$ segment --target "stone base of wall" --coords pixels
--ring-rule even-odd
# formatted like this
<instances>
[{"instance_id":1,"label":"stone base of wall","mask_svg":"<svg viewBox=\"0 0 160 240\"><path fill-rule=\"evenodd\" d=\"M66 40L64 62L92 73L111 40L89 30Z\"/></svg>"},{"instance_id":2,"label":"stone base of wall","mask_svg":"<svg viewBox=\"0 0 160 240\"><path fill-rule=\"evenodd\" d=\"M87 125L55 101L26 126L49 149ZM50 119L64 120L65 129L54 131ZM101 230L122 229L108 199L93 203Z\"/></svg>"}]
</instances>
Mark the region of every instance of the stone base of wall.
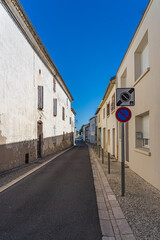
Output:
<instances>
[{"instance_id":1,"label":"stone base of wall","mask_svg":"<svg viewBox=\"0 0 160 240\"><path fill-rule=\"evenodd\" d=\"M42 156L46 156L58 151L63 150L67 148L72 146L73 144L73 133L68 133L68 134L56 136L55 138L53 137L47 138L43 140L42 147Z\"/></svg>"},{"instance_id":2,"label":"stone base of wall","mask_svg":"<svg viewBox=\"0 0 160 240\"><path fill-rule=\"evenodd\" d=\"M2 172L19 166L25 164L26 158L28 153L29 162L30 162L36 159L37 154L37 141L35 140L31 140L33 141L26 141L8 144L2 145L0 145L0 172Z\"/></svg>"},{"instance_id":3,"label":"stone base of wall","mask_svg":"<svg viewBox=\"0 0 160 240\"><path fill-rule=\"evenodd\" d=\"M11 169L25 164L33 161L37 159L37 140L33 140L31 141L26 141L8 144L0 145L0 172L3 172ZM51 137L42 140L42 157L55 153L58 151L65 149L72 146L73 144L73 133L69 133L64 135L56 136L56 138Z\"/></svg>"}]
</instances>

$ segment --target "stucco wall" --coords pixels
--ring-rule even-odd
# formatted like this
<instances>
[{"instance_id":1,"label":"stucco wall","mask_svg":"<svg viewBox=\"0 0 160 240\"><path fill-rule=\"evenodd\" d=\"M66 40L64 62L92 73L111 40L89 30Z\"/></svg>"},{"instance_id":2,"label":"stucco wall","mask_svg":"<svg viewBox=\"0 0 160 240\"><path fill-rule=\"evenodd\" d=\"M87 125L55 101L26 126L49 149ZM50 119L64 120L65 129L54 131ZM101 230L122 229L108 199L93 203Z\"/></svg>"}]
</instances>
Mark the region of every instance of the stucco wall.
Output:
<instances>
[{"instance_id":1,"label":"stucco wall","mask_svg":"<svg viewBox=\"0 0 160 240\"><path fill-rule=\"evenodd\" d=\"M160 189L160 149L159 145L160 141L160 127L159 122L160 114L160 110L159 106L160 102L160 93L159 95L160 83L159 79L160 73L159 63L160 61L160 35L158 30L160 21L160 0L153 0L149 6L148 10L145 15L134 38L126 55L119 69L117 74L118 80L118 87L122 86L120 85L120 79L125 69L127 68L127 87L135 87L135 106L130 108L132 112L132 117L129 123L129 164L130 168L134 170L138 174L157 188ZM149 111L150 147L151 156L147 155L145 151L139 152L134 148L136 148L135 143L135 116L146 112ZM150 70L135 84L134 54L146 31L148 31L149 60L149 64ZM119 160L121 157L119 154ZM119 140L119 144L121 143Z\"/></svg>"},{"instance_id":2,"label":"stucco wall","mask_svg":"<svg viewBox=\"0 0 160 240\"><path fill-rule=\"evenodd\" d=\"M24 163L25 161L25 154L29 152L29 160L32 161L37 157L37 121L41 121L43 124L43 148L42 156L48 154L60 148L58 146L65 147L72 145L73 141L71 133L74 131L74 119L73 114L71 111L71 103L68 98L68 107L67 104L67 95L56 80L56 92L53 91L53 76L46 66L35 52L4 7L0 4L0 83L0 125L1 167L0 171L6 170ZM38 85L44 86L44 107L42 111L37 109L38 103ZM57 139L57 149L52 141L53 137L53 129L56 125L56 136L60 136L58 141ZM57 98L57 116L53 117L53 98ZM65 121L62 120L62 107L65 107ZM64 134L66 135L62 145L61 136L64 138ZM70 124L70 116L72 119L72 124ZM41 70L41 74L39 74L39 69Z\"/></svg>"},{"instance_id":3,"label":"stucco wall","mask_svg":"<svg viewBox=\"0 0 160 240\"><path fill-rule=\"evenodd\" d=\"M113 93L114 95L116 90L116 85L113 85L113 87L109 94L107 98L106 103L110 102L110 114L106 119L106 139L107 151L109 152L117 158L117 120L115 116L115 110L111 111L111 105ZM115 142L114 151L113 149L113 129L115 129ZM110 144L108 144L108 130L110 130Z\"/></svg>"}]
</instances>

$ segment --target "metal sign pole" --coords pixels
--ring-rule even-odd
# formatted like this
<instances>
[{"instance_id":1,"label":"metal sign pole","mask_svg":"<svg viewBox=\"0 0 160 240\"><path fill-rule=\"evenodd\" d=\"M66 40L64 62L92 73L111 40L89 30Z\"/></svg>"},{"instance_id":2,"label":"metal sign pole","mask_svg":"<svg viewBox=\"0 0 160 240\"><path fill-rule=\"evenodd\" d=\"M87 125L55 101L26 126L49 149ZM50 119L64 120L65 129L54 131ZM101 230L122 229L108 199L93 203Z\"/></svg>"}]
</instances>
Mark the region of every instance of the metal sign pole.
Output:
<instances>
[{"instance_id":1,"label":"metal sign pole","mask_svg":"<svg viewBox=\"0 0 160 240\"><path fill-rule=\"evenodd\" d=\"M122 196L125 196L125 165L124 150L124 122L122 122L121 125L121 134L122 138L121 153L121 159L122 157L121 162L121 184Z\"/></svg>"}]
</instances>

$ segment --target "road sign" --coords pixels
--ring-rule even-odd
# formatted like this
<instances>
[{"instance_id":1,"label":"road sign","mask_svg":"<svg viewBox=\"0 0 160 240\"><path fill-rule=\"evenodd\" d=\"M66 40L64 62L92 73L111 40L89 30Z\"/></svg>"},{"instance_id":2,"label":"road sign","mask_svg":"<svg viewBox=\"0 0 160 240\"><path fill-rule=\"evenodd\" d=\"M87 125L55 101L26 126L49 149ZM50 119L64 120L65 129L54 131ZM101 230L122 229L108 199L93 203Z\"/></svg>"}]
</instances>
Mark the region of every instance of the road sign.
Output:
<instances>
[{"instance_id":1,"label":"road sign","mask_svg":"<svg viewBox=\"0 0 160 240\"><path fill-rule=\"evenodd\" d=\"M134 106L135 104L135 89L133 88L117 88L116 91L116 105L119 106Z\"/></svg>"},{"instance_id":2,"label":"road sign","mask_svg":"<svg viewBox=\"0 0 160 240\"><path fill-rule=\"evenodd\" d=\"M116 113L116 117L118 121L122 122L126 122L130 120L131 116L131 112L130 109L129 109L125 107L120 107L122 108L117 109Z\"/></svg>"}]
</instances>

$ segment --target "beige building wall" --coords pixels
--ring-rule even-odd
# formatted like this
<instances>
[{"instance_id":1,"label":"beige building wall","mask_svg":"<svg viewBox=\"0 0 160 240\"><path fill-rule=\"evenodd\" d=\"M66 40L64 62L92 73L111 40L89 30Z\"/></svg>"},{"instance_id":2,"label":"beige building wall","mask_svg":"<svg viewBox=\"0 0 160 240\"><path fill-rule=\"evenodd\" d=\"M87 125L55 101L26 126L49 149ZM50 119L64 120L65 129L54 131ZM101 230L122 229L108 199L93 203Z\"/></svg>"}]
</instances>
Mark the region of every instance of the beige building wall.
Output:
<instances>
[{"instance_id":1,"label":"beige building wall","mask_svg":"<svg viewBox=\"0 0 160 240\"><path fill-rule=\"evenodd\" d=\"M113 110L112 108L113 100L113 95L115 95L116 88L115 79L112 84L111 80L108 85L102 101L101 102L96 112L97 116L97 142L99 146L100 140L100 128L101 130L101 145L104 150L111 153L111 155L114 155L117 159L117 121L115 117L115 106ZM107 117L107 104L109 104L109 114ZM99 115L100 117L100 122L99 119Z\"/></svg>"},{"instance_id":2,"label":"beige building wall","mask_svg":"<svg viewBox=\"0 0 160 240\"><path fill-rule=\"evenodd\" d=\"M98 109L100 110L96 112L97 116L97 143L98 147L99 145L103 146L102 139L101 140L102 132L102 109Z\"/></svg>"},{"instance_id":3,"label":"beige building wall","mask_svg":"<svg viewBox=\"0 0 160 240\"><path fill-rule=\"evenodd\" d=\"M111 155L115 156L117 159L117 120L115 116L115 110L116 106L113 110L111 108L112 98L116 91L116 86L114 83L112 86L111 84L109 91L110 89L109 94L106 100L106 105L109 104L110 104L110 113L106 118L106 135L107 151L111 153Z\"/></svg>"},{"instance_id":4,"label":"beige building wall","mask_svg":"<svg viewBox=\"0 0 160 240\"><path fill-rule=\"evenodd\" d=\"M132 117L128 124L129 126L128 133L129 131L129 167L147 181L160 190L160 92L160 69L159 65L160 61L160 33L159 29L160 19L160 0L154 0L149 2L149 4L132 40L124 58L117 72L118 87L122 87L126 84L126 87L135 87L135 106L130 108L132 112ZM121 145L120 132L121 134L120 123L118 131L119 135L118 141L119 145L118 157L121 161L121 150L120 152Z\"/></svg>"}]
</instances>

